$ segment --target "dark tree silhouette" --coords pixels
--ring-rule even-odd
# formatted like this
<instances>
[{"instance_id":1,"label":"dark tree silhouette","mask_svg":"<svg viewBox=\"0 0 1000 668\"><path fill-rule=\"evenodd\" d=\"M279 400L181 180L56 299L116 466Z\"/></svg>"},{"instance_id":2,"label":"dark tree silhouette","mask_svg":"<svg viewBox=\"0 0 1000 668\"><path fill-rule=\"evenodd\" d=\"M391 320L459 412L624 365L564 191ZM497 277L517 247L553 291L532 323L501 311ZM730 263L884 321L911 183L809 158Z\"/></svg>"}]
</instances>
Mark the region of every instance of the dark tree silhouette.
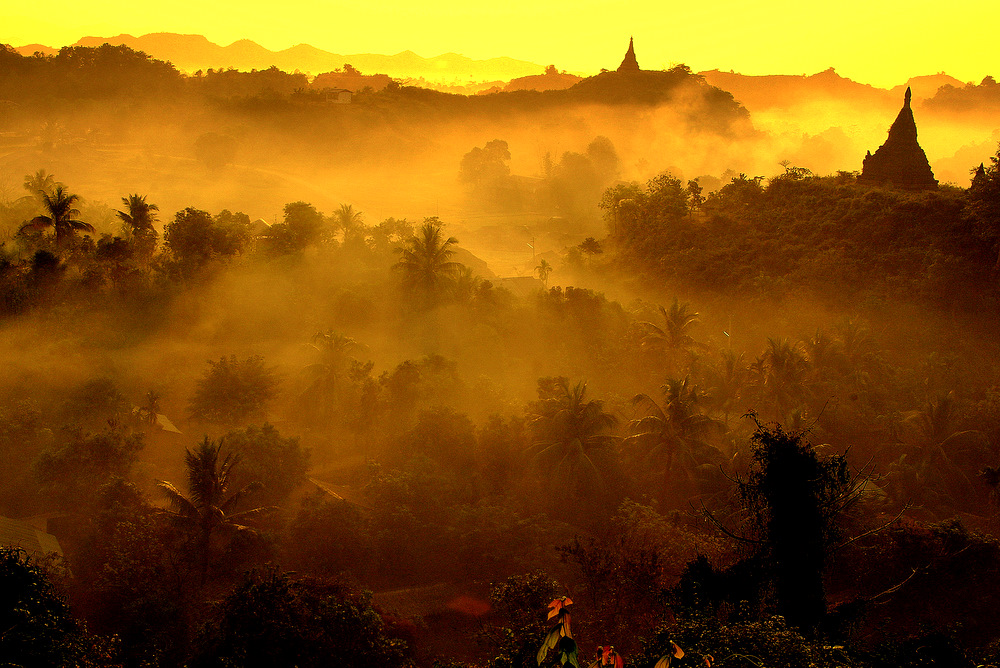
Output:
<instances>
[{"instance_id":1,"label":"dark tree silhouette","mask_svg":"<svg viewBox=\"0 0 1000 668\"><path fill-rule=\"evenodd\" d=\"M253 482L235 491L230 490L234 470L240 458L231 452L220 460L223 442L214 443L206 437L195 449L186 451L185 462L188 472L188 495L184 495L170 482L158 481L158 485L174 508L164 511L172 521L182 532L196 562L202 586L206 580L211 561L212 541L216 535L231 535L238 532L253 532L243 522L258 516L270 509L259 507L241 511L237 510L244 498L260 487L260 482Z\"/></svg>"},{"instance_id":2,"label":"dark tree silhouette","mask_svg":"<svg viewBox=\"0 0 1000 668\"><path fill-rule=\"evenodd\" d=\"M156 248L157 239L159 235L154 227L159 209L158 205L146 202L146 196L132 194L121 199L125 210L118 210L117 215L123 222L128 234L137 250L140 257L145 261L149 260Z\"/></svg>"},{"instance_id":3,"label":"dark tree silhouette","mask_svg":"<svg viewBox=\"0 0 1000 668\"><path fill-rule=\"evenodd\" d=\"M623 453L631 458L636 468L636 475L642 479L657 478L653 486L657 497L673 505L684 503L697 491L697 470L700 466L718 464L722 459L722 453L708 441L714 436L721 435L725 429L723 424L702 413L698 407L699 393L686 376L682 379L669 379L663 387L664 400L661 405L643 393L634 397L633 402L646 408L646 415L629 422L629 434L621 443Z\"/></svg>"},{"instance_id":4,"label":"dark tree silhouette","mask_svg":"<svg viewBox=\"0 0 1000 668\"><path fill-rule=\"evenodd\" d=\"M266 406L275 394L278 382L272 371L264 366L264 357L252 356L242 360L234 356L220 358L218 362L209 362L210 368L198 383L190 405L191 416L202 421L232 426L254 419L263 419Z\"/></svg>"},{"instance_id":5,"label":"dark tree silhouette","mask_svg":"<svg viewBox=\"0 0 1000 668\"><path fill-rule=\"evenodd\" d=\"M566 377L538 379L538 400L530 403L526 414L533 439L527 453L549 482L561 490L562 494L570 493L588 504L594 504L605 496L609 460L616 437L610 432L618 421L613 415L604 411L602 401L586 399L586 383L582 381L571 387Z\"/></svg>"},{"instance_id":6,"label":"dark tree silhouette","mask_svg":"<svg viewBox=\"0 0 1000 668\"><path fill-rule=\"evenodd\" d=\"M58 595L45 575L22 550L0 546L0 654L5 666L29 666L43 668L100 665L102 659L111 660L110 656L87 655L84 638L65 601Z\"/></svg>"},{"instance_id":7,"label":"dark tree silhouette","mask_svg":"<svg viewBox=\"0 0 1000 668\"><path fill-rule=\"evenodd\" d=\"M370 594L358 594L341 585L313 579L295 579L272 568L251 573L220 606L216 621L207 628L201 652L190 665L196 668L237 664L249 668L283 666L318 668L334 665L352 666L356 668L409 667L413 665L403 642L388 634L384 621L371 605Z\"/></svg>"},{"instance_id":8,"label":"dark tree silhouette","mask_svg":"<svg viewBox=\"0 0 1000 668\"><path fill-rule=\"evenodd\" d=\"M420 228L417 235L407 241L406 246L400 249L401 258L394 267L403 274L404 286L428 299L438 295L457 277L461 264L450 260L454 252L451 248L459 242L455 237L444 238L441 229L441 223L435 218L428 218Z\"/></svg>"},{"instance_id":9,"label":"dark tree silhouette","mask_svg":"<svg viewBox=\"0 0 1000 668\"><path fill-rule=\"evenodd\" d=\"M763 425L752 415L758 427L751 440L753 448L753 465L747 476L739 481L739 491L761 555L768 565L778 611L793 626L808 632L816 629L826 612L826 602L823 579L829 549L839 536L838 517L857 501L867 479L852 476L844 455L820 458L801 433L786 433L779 424Z\"/></svg>"},{"instance_id":10,"label":"dark tree silhouette","mask_svg":"<svg viewBox=\"0 0 1000 668\"><path fill-rule=\"evenodd\" d=\"M77 195L68 193L62 184L56 184L51 192L39 191L39 197L47 213L36 217L21 227L21 230L29 229L42 230L50 227L54 229L57 246L60 246L77 231L84 231L93 234L96 230L91 224L76 219L80 212L74 206L79 199Z\"/></svg>"}]
</instances>

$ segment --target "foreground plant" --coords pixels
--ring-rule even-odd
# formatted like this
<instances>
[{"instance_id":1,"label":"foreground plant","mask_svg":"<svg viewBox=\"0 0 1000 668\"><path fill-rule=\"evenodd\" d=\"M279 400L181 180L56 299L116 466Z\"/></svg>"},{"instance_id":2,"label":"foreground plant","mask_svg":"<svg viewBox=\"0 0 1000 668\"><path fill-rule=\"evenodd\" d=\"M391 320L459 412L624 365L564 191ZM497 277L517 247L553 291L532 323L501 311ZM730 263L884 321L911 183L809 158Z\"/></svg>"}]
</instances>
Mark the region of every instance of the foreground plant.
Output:
<instances>
[{"instance_id":1,"label":"foreground plant","mask_svg":"<svg viewBox=\"0 0 1000 668\"><path fill-rule=\"evenodd\" d=\"M576 668L581 668L578 659L578 647L572 636L570 624L571 618L567 607L573 603L570 598L563 596L552 601L549 605L548 620L555 620L537 654L536 658L538 665L542 664L548 655L550 650L555 649L558 654L558 662L563 666L569 663Z\"/></svg>"},{"instance_id":2,"label":"foreground plant","mask_svg":"<svg viewBox=\"0 0 1000 668\"><path fill-rule=\"evenodd\" d=\"M567 607L573 604L570 598L563 596L552 601L549 605L548 620L554 620L536 656L537 663L540 667L553 649L557 653L553 655L563 667L568 663L576 668L580 668L577 642L573 639L570 625L571 616ZM607 667L616 668L624 668L624 659L615 649L613 645L597 647L597 657L587 668ZM672 651L658 660L653 668L669 668L675 659L684 659L685 653L675 642L670 641ZM714 658L706 654L703 658L705 668L711 668Z\"/></svg>"}]
</instances>

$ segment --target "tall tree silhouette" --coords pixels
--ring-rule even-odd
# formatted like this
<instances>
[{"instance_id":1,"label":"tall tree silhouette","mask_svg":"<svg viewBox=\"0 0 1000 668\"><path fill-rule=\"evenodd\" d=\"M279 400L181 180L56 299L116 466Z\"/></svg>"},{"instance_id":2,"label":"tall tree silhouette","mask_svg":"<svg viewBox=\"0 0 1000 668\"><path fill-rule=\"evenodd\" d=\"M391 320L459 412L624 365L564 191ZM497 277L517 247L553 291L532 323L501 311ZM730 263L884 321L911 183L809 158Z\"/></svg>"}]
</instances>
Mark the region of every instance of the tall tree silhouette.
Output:
<instances>
[{"instance_id":1,"label":"tall tree silhouette","mask_svg":"<svg viewBox=\"0 0 1000 668\"><path fill-rule=\"evenodd\" d=\"M676 296L668 309L661 306L658 307L662 318L662 326L646 321L636 323L642 332L641 344L643 349L662 358L673 372L680 372L682 354L696 344L689 331L699 322L699 313L692 310L688 303L680 303Z\"/></svg>"},{"instance_id":2,"label":"tall tree silhouette","mask_svg":"<svg viewBox=\"0 0 1000 668\"><path fill-rule=\"evenodd\" d=\"M527 416L534 441L526 453L552 483L554 487L574 494L581 500L596 501L604 496L608 460L611 454L611 447L617 439L611 432L617 422L615 416L603 410L603 401L586 399L586 382L581 381L571 387L566 377L538 379L538 400L528 404Z\"/></svg>"},{"instance_id":3,"label":"tall tree silhouette","mask_svg":"<svg viewBox=\"0 0 1000 668\"><path fill-rule=\"evenodd\" d=\"M147 203L146 196L132 194L127 197L122 197L121 201L126 210L118 210L117 215L127 226L132 234L139 232L156 233L152 223L157 221L158 204Z\"/></svg>"},{"instance_id":4,"label":"tall tree silhouette","mask_svg":"<svg viewBox=\"0 0 1000 668\"><path fill-rule=\"evenodd\" d=\"M638 470L658 479L654 485L658 497L675 505L685 501L696 492L696 468L706 464L719 464L723 454L708 442L713 435L720 435L725 429L723 424L702 413L698 407L699 393L686 376L682 379L669 379L663 387L664 400L660 405L646 394L638 394L633 399L633 403L645 408L647 414L628 423L629 435L622 440L621 447L624 454L630 457Z\"/></svg>"},{"instance_id":5,"label":"tall tree silhouette","mask_svg":"<svg viewBox=\"0 0 1000 668\"><path fill-rule=\"evenodd\" d=\"M56 183L53 175L48 173L44 169L40 169L34 174L25 176L23 186L33 197L40 199L42 193L48 193L55 187Z\"/></svg>"},{"instance_id":6,"label":"tall tree silhouette","mask_svg":"<svg viewBox=\"0 0 1000 668\"><path fill-rule=\"evenodd\" d=\"M402 258L396 263L395 268L403 273L404 286L428 299L440 294L457 276L461 264L450 259L454 252L452 248L459 242L455 237L444 238L441 229L441 223L435 218L428 218L419 229L417 235L408 240L405 247L399 249Z\"/></svg>"},{"instance_id":7,"label":"tall tree silhouette","mask_svg":"<svg viewBox=\"0 0 1000 668\"><path fill-rule=\"evenodd\" d=\"M164 511L176 526L183 532L196 561L201 583L205 583L210 564L213 537L240 532L253 532L243 522L266 512L269 508L257 507L241 511L237 510L244 498L260 487L260 483L253 482L236 491L229 490L234 470L240 459L231 452L221 459L222 440L215 444L206 437L195 449L186 451L185 459L188 475L188 495L183 494L170 482L158 481L158 485L173 506L172 510Z\"/></svg>"},{"instance_id":8,"label":"tall tree silhouette","mask_svg":"<svg viewBox=\"0 0 1000 668\"><path fill-rule=\"evenodd\" d=\"M118 210L117 215L123 222L128 234L141 257L145 260L149 259L155 249L158 233L154 227L159 209L158 205L146 202L146 196L132 194L127 197L120 198L125 210Z\"/></svg>"},{"instance_id":9,"label":"tall tree silhouette","mask_svg":"<svg viewBox=\"0 0 1000 668\"><path fill-rule=\"evenodd\" d=\"M74 206L79 199L77 195L68 193L63 184L56 184L51 192L39 191L39 197L48 215L37 216L23 226L21 230L28 229L42 230L50 227L54 229L57 246L62 244L77 231L95 232L95 228L88 223L76 219L80 212Z\"/></svg>"},{"instance_id":10,"label":"tall tree silhouette","mask_svg":"<svg viewBox=\"0 0 1000 668\"><path fill-rule=\"evenodd\" d=\"M845 455L820 458L801 433L787 433L777 424L763 425L751 414L758 428L752 437L753 463L748 474L738 481L745 514L756 535L753 541L767 566L774 589L778 611L791 625L808 632L816 628L826 611L823 575L829 549L840 537L838 517L859 499L868 479L863 475L851 475Z\"/></svg>"},{"instance_id":11,"label":"tall tree silhouette","mask_svg":"<svg viewBox=\"0 0 1000 668\"><path fill-rule=\"evenodd\" d=\"M362 212L354 210L353 206L349 204L341 204L339 209L334 212L333 217L335 226L342 232L344 242L360 238L363 234L364 230L364 226L362 222Z\"/></svg>"}]
</instances>

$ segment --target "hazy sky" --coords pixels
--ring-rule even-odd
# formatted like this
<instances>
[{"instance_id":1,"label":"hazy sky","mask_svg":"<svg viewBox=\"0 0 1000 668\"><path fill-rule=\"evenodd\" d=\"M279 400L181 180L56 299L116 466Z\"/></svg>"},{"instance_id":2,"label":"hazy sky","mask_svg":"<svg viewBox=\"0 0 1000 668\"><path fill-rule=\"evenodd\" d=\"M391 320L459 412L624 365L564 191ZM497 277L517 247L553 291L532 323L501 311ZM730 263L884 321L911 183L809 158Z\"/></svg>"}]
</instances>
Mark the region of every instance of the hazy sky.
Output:
<instances>
[{"instance_id":1,"label":"hazy sky","mask_svg":"<svg viewBox=\"0 0 1000 668\"><path fill-rule=\"evenodd\" d=\"M508 56L585 73L618 66L630 35L634 35L640 67L654 70L682 62L697 70L716 68L754 74L774 73L811 74L833 66L844 76L883 87L902 83L907 77L944 71L963 80L979 82L985 74L1000 75L1000 62L995 45L1000 6L996 0L967 0L953 4L926 1L845 0L828 4L795 0L724 0L712 3L648 1L639 2L507 0L494 6L463 0L384 0L380 2L304 0L261 1L197 0L145 3L132 0L49 0L44 7L4 0L0 40L15 46L34 43L61 47L86 35L107 36L156 32L198 33L224 45L245 37L276 51L303 42L336 53L395 53L408 49L426 57L454 51L475 58Z\"/></svg>"}]
</instances>

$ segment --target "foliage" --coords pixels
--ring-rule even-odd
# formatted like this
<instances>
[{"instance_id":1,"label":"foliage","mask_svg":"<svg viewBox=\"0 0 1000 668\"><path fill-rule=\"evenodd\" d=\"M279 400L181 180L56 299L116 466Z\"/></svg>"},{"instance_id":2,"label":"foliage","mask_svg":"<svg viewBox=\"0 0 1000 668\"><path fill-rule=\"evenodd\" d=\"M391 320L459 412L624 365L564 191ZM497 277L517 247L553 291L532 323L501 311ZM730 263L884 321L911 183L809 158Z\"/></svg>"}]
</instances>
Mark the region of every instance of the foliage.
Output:
<instances>
[{"instance_id":1,"label":"foliage","mask_svg":"<svg viewBox=\"0 0 1000 668\"><path fill-rule=\"evenodd\" d=\"M290 528L291 542L289 546L292 562L299 569L318 576L336 576L349 573L356 577L369 574L374 557L371 520L362 509L342 499L337 499L324 492L319 492L303 499L302 506Z\"/></svg>"},{"instance_id":2,"label":"foliage","mask_svg":"<svg viewBox=\"0 0 1000 668\"><path fill-rule=\"evenodd\" d=\"M563 596L552 601L549 605L548 619L551 625L545 638L536 656L537 665L541 666L551 651L555 650L554 657L560 665L564 666L568 663L576 668L580 668L577 645L572 636L571 625L571 617L568 606L573 603L570 598Z\"/></svg>"},{"instance_id":3,"label":"foliage","mask_svg":"<svg viewBox=\"0 0 1000 668\"><path fill-rule=\"evenodd\" d=\"M129 666L166 665L179 662L187 650L186 606L192 603L185 595L185 574L174 561L156 511L137 487L121 479L115 479L100 488L87 531L77 548L72 565L75 577L74 598L79 614L86 618L89 627L102 634L117 636L121 641L119 652L123 663Z\"/></svg>"},{"instance_id":4,"label":"foliage","mask_svg":"<svg viewBox=\"0 0 1000 668\"><path fill-rule=\"evenodd\" d=\"M652 494L663 502L676 507L709 492L714 472L726 458L717 445L725 429L723 424L703 413L699 405L699 394L686 376L684 379L668 379L662 388L664 396L662 406L646 395L640 394L633 398L633 404L644 407L645 415L632 420L628 426L629 435L622 440L620 447L624 458L633 465L635 477L652 488Z\"/></svg>"},{"instance_id":5,"label":"foliage","mask_svg":"<svg viewBox=\"0 0 1000 668\"><path fill-rule=\"evenodd\" d=\"M396 450L405 457L416 454L427 457L435 462L439 467L450 469L460 475L471 475L475 462L475 449L476 443L474 426L466 415L457 413L450 408L438 407L420 412L415 426L398 439Z\"/></svg>"},{"instance_id":6,"label":"foliage","mask_svg":"<svg viewBox=\"0 0 1000 668\"><path fill-rule=\"evenodd\" d=\"M991 248L996 259L994 270L1000 269L1000 147L997 153L990 157L990 166L977 170L968 192L968 209L974 219L976 232ZM995 81L991 83L994 90L1000 88Z\"/></svg>"},{"instance_id":7,"label":"foliage","mask_svg":"<svg viewBox=\"0 0 1000 668\"><path fill-rule=\"evenodd\" d=\"M829 549L838 535L837 518L858 499L861 485L850 473L845 455L820 458L800 433L787 433L778 425L766 426L759 423L752 438L754 467L739 483L739 491L753 537L771 568L770 576L774 585L778 612L794 627L809 632L821 622L826 610L823 576Z\"/></svg>"},{"instance_id":8,"label":"foliage","mask_svg":"<svg viewBox=\"0 0 1000 668\"><path fill-rule=\"evenodd\" d=\"M250 426L244 429L229 432L222 438L233 456L239 458L240 464L234 475L233 487L243 487L257 481L260 486L256 497L262 505L280 505L285 502L291 493L305 482L309 466L310 452L301 446L298 437L283 437L273 425L266 423L260 427Z\"/></svg>"},{"instance_id":9,"label":"foliage","mask_svg":"<svg viewBox=\"0 0 1000 668\"><path fill-rule=\"evenodd\" d=\"M176 213L174 221L166 225L164 232L164 245L175 265L175 269L182 278L190 278L215 258L228 257L238 254L242 251L247 241L249 220L244 214L233 214L224 210L215 218L206 212L189 207Z\"/></svg>"},{"instance_id":10,"label":"foliage","mask_svg":"<svg viewBox=\"0 0 1000 668\"><path fill-rule=\"evenodd\" d=\"M111 665L113 660L108 648L96 652L99 646L89 641L81 631L77 622L71 617L69 607L57 593L43 571L19 549L0 547L0 629L0 654L6 665L45 668L82 668L86 666Z\"/></svg>"},{"instance_id":11,"label":"foliage","mask_svg":"<svg viewBox=\"0 0 1000 668\"><path fill-rule=\"evenodd\" d=\"M681 221L688 213L688 194L680 180L665 172L649 180L644 188L635 182L620 184L606 190L601 198L599 206L603 211L612 238L627 245L644 243L644 238L664 232Z\"/></svg>"},{"instance_id":12,"label":"foliage","mask_svg":"<svg viewBox=\"0 0 1000 668\"><path fill-rule=\"evenodd\" d=\"M239 359L234 355L221 357L218 362L208 362L210 368L198 382L189 407L192 418L207 422L231 426L262 419L268 404L276 394L278 382L273 372L265 366L263 356L251 356L245 359Z\"/></svg>"},{"instance_id":13,"label":"foliage","mask_svg":"<svg viewBox=\"0 0 1000 668\"><path fill-rule=\"evenodd\" d=\"M361 668L381 668L385 666L411 666L412 662L402 641L389 635L385 623L371 604L370 595L353 592L341 585L314 579L296 579L272 567L249 573L219 607L216 619L207 629L201 641L202 648L191 665L197 667L238 665L247 667L304 668L329 666L332 658L340 663Z\"/></svg>"},{"instance_id":14,"label":"foliage","mask_svg":"<svg viewBox=\"0 0 1000 668\"><path fill-rule=\"evenodd\" d=\"M305 202L301 201L285 204L283 222L272 226L268 232L268 241L272 249L280 253L300 252L307 247L318 242L322 233L324 225L323 216L312 205Z\"/></svg>"},{"instance_id":15,"label":"foliage","mask_svg":"<svg viewBox=\"0 0 1000 668\"><path fill-rule=\"evenodd\" d=\"M588 220L594 218L593 204L600 196L601 191L616 180L618 176L620 163L616 150L608 138L599 136L590 143L585 153L565 152L555 165L546 157L549 162L546 166L547 193L552 207L561 215L574 220Z\"/></svg>"},{"instance_id":16,"label":"foliage","mask_svg":"<svg viewBox=\"0 0 1000 668\"><path fill-rule=\"evenodd\" d=\"M117 215L122 221L126 232L139 256L145 261L149 261L156 249L158 234L154 226L157 221L158 205L146 202L146 196L132 194L121 199L126 211L118 210Z\"/></svg>"},{"instance_id":17,"label":"foliage","mask_svg":"<svg viewBox=\"0 0 1000 668\"><path fill-rule=\"evenodd\" d=\"M33 461L48 447L53 444L53 434L47 425L37 404L29 400L24 399L0 405L0 447L6 455L0 459L0 477L4 482L0 487L0 516L21 517L29 516L38 511L38 486L34 470L24 464Z\"/></svg>"},{"instance_id":18,"label":"foliage","mask_svg":"<svg viewBox=\"0 0 1000 668\"><path fill-rule=\"evenodd\" d=\"M532 434L532 443L527 452L550 485L557 484L566 492L581 500L590 501L590 511L599 508L601 500L608 498L607 480L613 453L612 446L617 440L610 430L618 423L613 415L604 411L602 400L586 400L586 382L582 381L571 387L566 377L550 377L538 379L538 400L530 403L526 411L528 424Z\"/></svg>"},{"instance_id":19,"label":"foliage","mask_svg":"<svg viewBox=\"0 0 1000 668\"><path fill-rule=\"evenodd\" d=\"M46 214L37 216L23 226L21 232L29 229L38 230L49 228L54 230L56 246L62 248L77 231L95 233L93 225L74 218L81 212L74 207L79 199L77 195L69 193L63 184L57 182L50 192L42 190L38 192L40 198Z\"/></svg>"},{"instance_id":20,"label":"foliage","mask_svg":"<svg viewBox=\"0 0 1000 668\"><path fill-rule=\"evenodd\" d=\"M494 139L486 143L483 148L475 147L463 156L460 162L458 178L468 189L469 194L485 208L489 210L511 210L517 208L519 197L515 181L511 176L509 163L511 159L508 143L502 140Z\"/></svg>"},{"instance_id":21,"label":"foliage","mask_svg":"<svg viewBox=\"0 0 1000 668\"><path fill-rule=\"evenodd\" d=\"M678 665L713 666L720 668L799 668L806 665L818 668L841 668L855 664L853 658L841 646L831 646L819 640L809 640L792 628L780 617L767 617L760 620L723 623L714 617L680 616L675 621L662 624L647 638L645 649L634 660L634 665L654 666L659 656L676 656L679 647L688 648L680 652L683 659Z\"/></svg>"},{"instance_id":22,"label":"foliage","mask_svg":"<svg viewBox=\"0 0 1000 668\"><path fill-rule=\"evenodd\" d=\"M193 451L186 450L185 459L188 475L188 495L184 495L170 482L158 481L158 486L174 508L163 513L181 533L188 553L195 561L204 586L208 573L213 549L213 538L217 535L228 537L241 534L253 534L253 529L242 523L266 513L270 508L258 507L238 511L243 499L261 487L256 481L232 491L234 470L240 459L230 452L220 461L223 442L214 443L206 437Z\"/></svg>"},{"instance_id":23,"label":"foliage","mask_svg":"<svg viewBox=\"0 0 1000 668\"><path fill-rule=\"evenodd\" d=\"M556 594L558 584L543 572L538 571L510 577L503 581L491 584L490 599L496 623L485 626L480 636L483 642L489 646L491 653L489 668L537 668L538 647L546 636L548 626L540 621L539 614Z\"/></svg>"},{"instance_id":24,"label":"foliage","mask_svg":"<svg viewBox=\"0 0 1000 668\"><path fill-rule=\"evenodd\" d=\"M708 198L702 207L707 221L683 218L686 194L680 184L662 181L661 201L653 204L648 190L632 183L607 189L600 203L613 237L619 240L617 265L645 274L649 286L678 281L710 294L740 294L755 300L804 296L840 306L906 293L911 301L975 310L997 301L997 290L988 277L997 258L996 243L983 244L983 239L993 239L987 218L970 216L964 191L947 188L927 193L861 188L833 177L763 179L742 174Z\"/></svg>"},{"instance_id":25,"label":"foliage","mask_svg":"<svg viewBox=\"0 0 1000 668\"><path fill-rule=\"evenodd\" d=\"M127 477L144 445L142 433L133 433L120 424L112 422L101 432L94 434L85 434L78 430L69 430L64 433L62 446L44 451L35 462L35 470L41 486L57 507L65 511L78 511L91 505L101 487L115 479Z\"/></svg>"},{"instance_id":26,"label":"foliage","mask_svg":"<svg viewBox=\"0 0 1000 668\"><path fill-rule=\"evenodd\" d=\"M435 218L428 218L419 229L417 235L407 240L406 245L399 250L401 258L394 267L402 274L404 286L425 300L432 300L440 296L457 276L460 264L449 259L455 252L450 248L459 242L454 237L442 238L441 223Z\"/></svg>"}]
</instances>

